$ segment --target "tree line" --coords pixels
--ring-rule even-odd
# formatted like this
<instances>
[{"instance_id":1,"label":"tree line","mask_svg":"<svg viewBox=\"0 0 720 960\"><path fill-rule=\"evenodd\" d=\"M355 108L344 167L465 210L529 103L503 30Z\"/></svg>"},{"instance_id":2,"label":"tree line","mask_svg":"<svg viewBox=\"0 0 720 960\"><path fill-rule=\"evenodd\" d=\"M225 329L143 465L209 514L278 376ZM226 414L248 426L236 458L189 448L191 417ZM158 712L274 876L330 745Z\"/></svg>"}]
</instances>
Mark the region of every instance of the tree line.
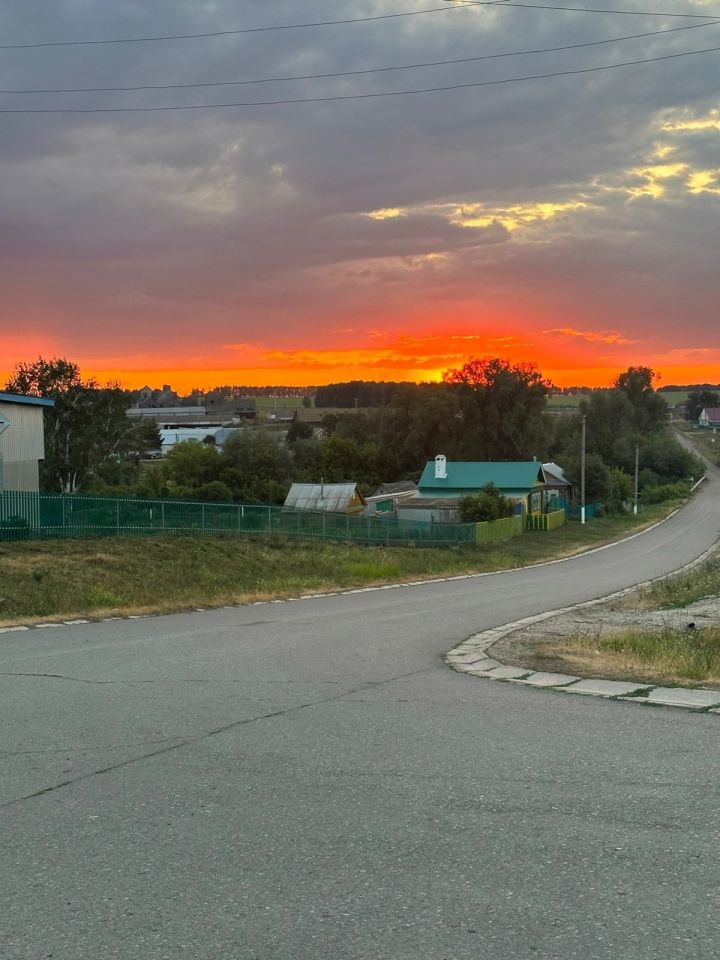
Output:
<instances>
[{"instance_id":1,"label":"tree line","mask_svg":"<svg viewBox=\"0 0 720 960\"><path fill-rule=\"evenodd\" d=\"M700 476L701 464L676 441L669 427L667 404L653 386L654 372L648 367L629 367L609 389L595 390L579 402L577 412L548 413L546 401L553 387L534 366L495 358L477 359L446 373L441 383L348 383L324 394L336 409L323 418L320 431L305 423L292 424L286 436L253 425L237 430L220 450L210 443L180 443L160 462L146 463L145 452L160 447L156 425L128 420L129 393L116 384L103 385L81 378L77 365L68 360L39 360L18 366L6 389L11 392L48 396L55 400L55 408L46 412L46 458L41 467L43 489L59 491L282 503L291 482L358 482L362 491L370 494L382 481L418 479L426 462L441 452L451 460L552 460L562 465L572 483L579 484L582 419L586 424L586 497L617 511L632 497L636 447L639 451L641 493L646 502L676 494L691 476ZM343 414L341 399L352 408Z\"/></svg>"}]
</instances>

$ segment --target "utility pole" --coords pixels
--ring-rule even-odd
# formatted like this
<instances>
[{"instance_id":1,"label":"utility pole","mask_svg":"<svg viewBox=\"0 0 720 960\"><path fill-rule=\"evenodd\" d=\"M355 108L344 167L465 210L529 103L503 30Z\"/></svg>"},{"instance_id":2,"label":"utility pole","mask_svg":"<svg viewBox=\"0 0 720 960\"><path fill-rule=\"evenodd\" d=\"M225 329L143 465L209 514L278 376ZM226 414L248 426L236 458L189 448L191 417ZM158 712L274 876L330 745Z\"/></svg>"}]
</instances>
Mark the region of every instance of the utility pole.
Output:
<instances>
[{"instance_id":1,"label":"utility pole","mask_svg":"<svg viewBox=\"0 0 720 960\"><path fill-rule=\"evenodd\" d=\"M635 459L634 488L634 503L633 512L636 516L638 512L639 468L639 444L636 444Z\"/></svg>"},{"instance_id":2,"label":"utility pole","mask_svg":"<svg viewBox=\"0 0 720 960\"><path fill-rule=\"evenodd\" d=\"M582 416L582 423L581 459L581 524L586 524L585 478L586 468L586 416Z\"/></svg>"}]
</instances>

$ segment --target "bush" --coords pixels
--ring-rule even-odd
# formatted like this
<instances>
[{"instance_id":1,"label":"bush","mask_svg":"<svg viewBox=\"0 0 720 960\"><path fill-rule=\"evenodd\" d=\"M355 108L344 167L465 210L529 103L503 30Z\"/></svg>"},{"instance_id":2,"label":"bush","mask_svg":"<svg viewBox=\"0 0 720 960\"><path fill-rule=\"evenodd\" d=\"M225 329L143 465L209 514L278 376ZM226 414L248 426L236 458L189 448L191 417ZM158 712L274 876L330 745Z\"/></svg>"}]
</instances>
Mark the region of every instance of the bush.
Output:
<instances>
[{"instance_id":1,"label":"bush","mask_svg":"<svg viewBox=\"0 0 720 960\"><path fill-rule=\"evenodd\" d=\"M605 503L608 511L612 513L621 513L625 504L632 499L634 492L633 478L619 468L614 467L610 467L609 471L610 479L608 494Z\"/></svg>"},{"instance_id":2,"label":"bush","mask_svg":"<svg viewBox=\"0 0 720 960\"><path fill-rule=\"evenodd\" d=\"M689 482L684 481L680 481L673 484L660 484L646 487L642 492L642 502L646 504L655 504L674 499L682 498L688 495L690 488Z\"/></svg>"},{"instance_id":3,"label":"bush","mask_svg":"<svg viewBox=\"0 0 720 960\"><path fill-rule=\"evenodd\" d=\"M611 476L608 468L599 455L594 453L588 453L586 459L585 482L585 497L587 503L600 500L604 502L608 500L611 489ZM581 483L581 459L578 454L564 456L562 463L567 477L579 494Z\"/></svg>"},{"instance_id":4,"label":"bush","mask_svg":"<svg viewBox=\"0 0 720 960\"><path fill-rule=\"evenodd\" d=\"M494 485L490 483L477 493L460 498L458 506L461 520L465 522L478 522L491 521L511 516L515 510L512 501L502 495Z\"/></svg>"},{"instance_id":5,"label":"bush","mask_svg":"<svg viewBox=\"0 0 720 960\"><path fill-rule=\"evenodd\" d=\"M30 533L30 526L28 522L24 517L17 515L13 515L0 522L0 541L7 540L22 540L29 539Z\"/></svg>"},{"instance_id":6,"label":"bush","mask_svg":"<svg viewBox=\"0 0 720 960\"><path fill-rule=\"evenodd\" d=\"M226 502L234 500L232 491L228 485L221 481L212 481L200 486L195 493L198 500L210 502Z\"/></svg>"}]
</instances>

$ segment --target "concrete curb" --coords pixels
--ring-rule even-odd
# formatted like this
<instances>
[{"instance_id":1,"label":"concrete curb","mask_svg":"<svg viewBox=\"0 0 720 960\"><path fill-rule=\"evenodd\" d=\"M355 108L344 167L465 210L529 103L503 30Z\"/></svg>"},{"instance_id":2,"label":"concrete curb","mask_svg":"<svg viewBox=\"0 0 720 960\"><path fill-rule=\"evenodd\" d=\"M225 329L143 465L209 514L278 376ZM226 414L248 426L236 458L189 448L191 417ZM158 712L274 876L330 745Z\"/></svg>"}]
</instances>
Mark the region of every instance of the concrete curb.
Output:
<instances>
[{"instance_id":1,"label":"concrete curb","mask_svg":"<svg viewBox=\"0 0 720 960\"><path fill-rule=\"evenodd\" d=\"M720 714L720 691L701 688L662 687L642 681L620 681L589 679L571 675L544 673L527 668L504 664L488 654L489 648L499 640L526 627L578 610L606 603L629 595L652 584L681 574L700 564L720 548L720 544L715 544L696 559L668 575L651 579L635 586L598 598L521 619L473 635L444 655L445 662L454 670L474 676L498 681L515 683L562 692L650 705L680 707L694 712Z\"/></svg>"}]
</instances>

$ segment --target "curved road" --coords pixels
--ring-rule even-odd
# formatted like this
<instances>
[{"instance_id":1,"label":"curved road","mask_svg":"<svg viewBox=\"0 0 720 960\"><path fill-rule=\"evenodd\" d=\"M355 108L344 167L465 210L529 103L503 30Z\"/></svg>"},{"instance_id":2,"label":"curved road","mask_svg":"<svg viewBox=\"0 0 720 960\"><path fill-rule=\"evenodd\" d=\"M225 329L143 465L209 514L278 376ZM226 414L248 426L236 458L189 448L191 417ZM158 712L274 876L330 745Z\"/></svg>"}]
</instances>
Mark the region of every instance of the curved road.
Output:
<instances>
[{"instance_id":1,"label":"curved road","mask_svg":"<svg viewBox=\"0 0 720 960\"><path fill-rule=\"evenodd\" d=\"M716 469L690 505L661 526L624 543L570 561L484 577L167 617L87 624L3 635L0 639L0 809L2 816L2 960L236 960L464 960L714 958L720 953L719 783L720 718L551 693L461 676L443 666L440 655L468 635L515 619L595 597L676 569L714 544L720 532L720 482Z\"/></svg>"}]
</instances>

